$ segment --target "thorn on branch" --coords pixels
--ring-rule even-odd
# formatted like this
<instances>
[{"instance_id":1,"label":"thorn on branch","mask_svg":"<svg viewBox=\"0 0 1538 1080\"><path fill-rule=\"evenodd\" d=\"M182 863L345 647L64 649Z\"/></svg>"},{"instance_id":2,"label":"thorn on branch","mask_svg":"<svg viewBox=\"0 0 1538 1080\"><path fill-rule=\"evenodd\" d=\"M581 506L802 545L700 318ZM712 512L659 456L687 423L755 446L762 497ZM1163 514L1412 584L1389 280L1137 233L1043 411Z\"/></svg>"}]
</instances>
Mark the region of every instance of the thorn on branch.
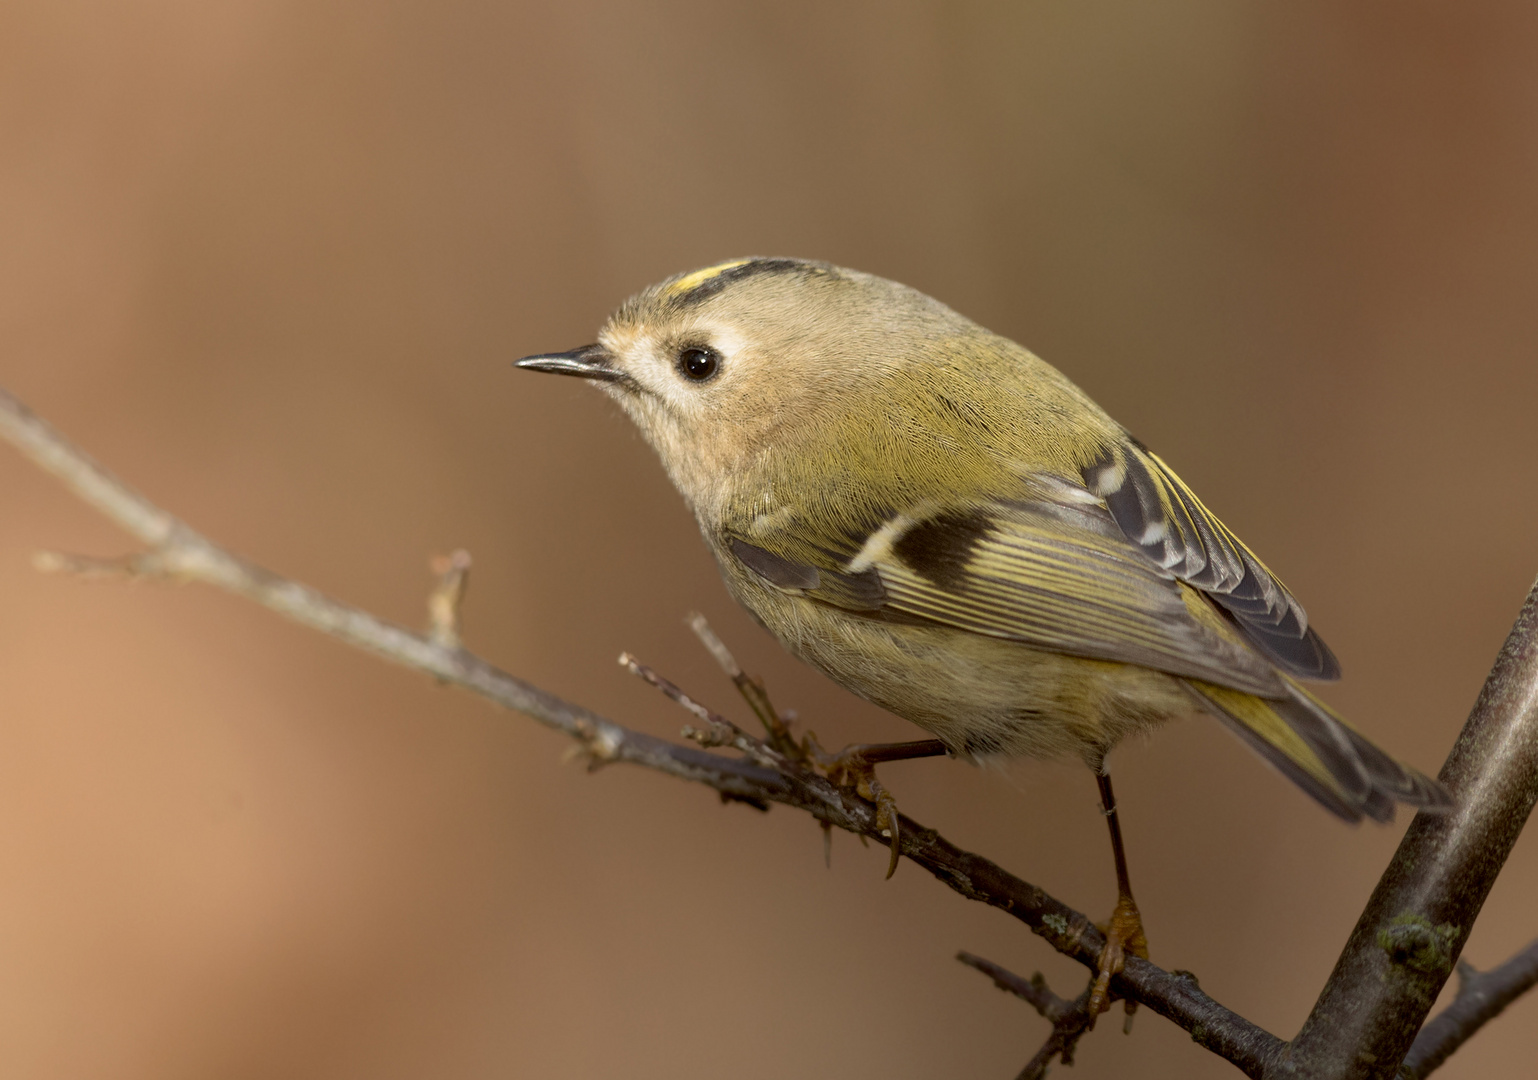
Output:
<instances>
[{"instance_id":1,"label":"thorn on branch","mask_svg":"<svg viewBox=\"0 0 1538 1080\"><path fill-rule=\"evenodd\" d=\"M767 801L753 797L740 795L723 791L718 792L722 804L738 803L746 805L765 813L769 811L770 805Z\"/></svg>"},{"instance_id":2,"label":"thorn on branch","mask_svg":"<svg viewBox=\"0 0 1538 1080\"><path fill-rule=\"evenodd\" d=\"M469 553L463 549L458 549L447 555L434 555L429 562L431 572L439 578L428 598L429 623L426 636L435 644L452 649L460 647L460 609L464 597L471 560Z\"/></svg>"}]
</instances>

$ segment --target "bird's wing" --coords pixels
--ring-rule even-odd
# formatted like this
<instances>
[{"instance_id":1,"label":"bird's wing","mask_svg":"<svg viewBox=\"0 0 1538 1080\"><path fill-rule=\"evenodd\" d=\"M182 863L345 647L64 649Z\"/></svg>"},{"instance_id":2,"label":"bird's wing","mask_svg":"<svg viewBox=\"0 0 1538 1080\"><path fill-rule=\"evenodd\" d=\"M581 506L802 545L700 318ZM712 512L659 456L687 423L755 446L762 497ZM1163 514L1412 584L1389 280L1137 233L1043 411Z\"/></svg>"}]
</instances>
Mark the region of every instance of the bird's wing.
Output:
<instances>
[{"instance_id":1,"label":"bird's wing","mask_svg":"<svg viewBox=\"0 0 1538 1080\"><path fill-rule=\"evenodd\" d=\"M1077 485L1055 480L1028 498L961 505L913 507L855 535L835 552L806 543L807 534L829 535L828 530L802 530L786 519L727 538L727 547L742 564L773 585L866 617L940 624L1066 654L1135 664L1273 698L1286 692L1275 670L1202 596L1128 540L1104 504Z\"/></svg>"},{"instance_id":2,"label":"bird's wing","mask_svg":"<svg viewBox=\"0 0 1538 1080\"><path fill-rule=\"evenodd\" d=\"M1122 533L1158 564L1179 579L1202 591L1229 613L1250 642L1287 673L1300 678L1330 680L1340 677L1340 668L1333 654L1309 624L1303 608L1274 574L1211 512L1160 458L1132 441L1110 445L1082 474L1088 490L1102 499Z\"/></svg>"}]
</instances>

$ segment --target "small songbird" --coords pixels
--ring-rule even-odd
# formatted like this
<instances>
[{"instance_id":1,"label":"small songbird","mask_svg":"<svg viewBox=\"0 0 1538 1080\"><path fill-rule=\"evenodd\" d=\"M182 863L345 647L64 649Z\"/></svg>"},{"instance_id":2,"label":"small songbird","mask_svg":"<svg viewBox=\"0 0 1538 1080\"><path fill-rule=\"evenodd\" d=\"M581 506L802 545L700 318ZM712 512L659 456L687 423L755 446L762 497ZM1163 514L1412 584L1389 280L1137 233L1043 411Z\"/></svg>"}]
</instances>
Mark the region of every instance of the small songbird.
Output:
<instances>
[{"instance_id":1,"label":"small songbird","mask_svg":"<svg viewBox=\"0 0 1538 1080\"><path fill-rule=\"evenodd\" d=\"M858 695L919 725L937 738L885 749L854 748L853 765L941 753L977 760L999 755L1082 759L1095 772L1111 828L1120 899L1110 922L1090 1015L1106 1007L1109 981L1128 952L1146 956L1104 761L1117 741L1198 710L1213 715L1326 808L1345 820L1390 820L1396 803L1439 808L1451 800L1441 785L1379 750L1298 682L1339 678L1339 665L1290 592L1160 459L1055 369L1021 347L903 284L816 261L748 257L677 276L626 300L588 347L520 359L519 367L589 378L622 405L652 445L694 514L733 596L789 650ZM897 856L896 814L883 806L884 821Z\"/></svg>"}]
</instances>

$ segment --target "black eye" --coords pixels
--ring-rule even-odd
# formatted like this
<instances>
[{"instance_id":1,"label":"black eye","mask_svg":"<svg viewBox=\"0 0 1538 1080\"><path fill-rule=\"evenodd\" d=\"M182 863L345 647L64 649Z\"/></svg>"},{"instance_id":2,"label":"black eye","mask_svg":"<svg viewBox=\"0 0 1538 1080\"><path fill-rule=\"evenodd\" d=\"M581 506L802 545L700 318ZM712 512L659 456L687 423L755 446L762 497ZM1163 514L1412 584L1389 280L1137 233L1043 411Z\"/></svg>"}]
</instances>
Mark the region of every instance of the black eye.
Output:
<instances>
[{"instance_id":1,"label":"black eye","mask_svg":"<svg viewBox=\"0 0 1538 1080\"><path fill-rule=\"evenodd\" d=\"M690 347L682 350L679 355L678 364L680 370L690 381L703 382L713 377L719 368L720 356L715 350L705 347Z\"/></svg>"}]
</instances>

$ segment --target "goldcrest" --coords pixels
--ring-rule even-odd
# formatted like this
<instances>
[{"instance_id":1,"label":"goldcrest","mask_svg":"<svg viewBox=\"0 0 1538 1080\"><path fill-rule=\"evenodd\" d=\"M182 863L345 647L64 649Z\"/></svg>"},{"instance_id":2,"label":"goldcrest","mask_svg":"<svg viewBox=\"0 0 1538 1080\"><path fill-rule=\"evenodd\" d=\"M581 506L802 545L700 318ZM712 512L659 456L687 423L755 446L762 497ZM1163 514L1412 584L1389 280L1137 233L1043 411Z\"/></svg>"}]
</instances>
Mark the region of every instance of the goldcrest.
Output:
<instances>
[{"instance_id":1,"label":"goldcrest","mask_svg":"<svg viewBox=\"0 0 1538 1080\"><path fill-rule=\"evenodd\" d=\"M694 514L732 595L790 651L850 690L932 733L955 757L1079 757L1098 773L1116 742L1198 710L1214 716L1327 809L1347 820L1390 820L1396 803L1437 807L1450 801L1441 785L1379 750L1300 683L1339 677L1338 663L1288 589L1197 497L1159 456L1130 435L1062 374L1024 348L902 284L824 263L783 258L738 259L672 278L625 301L588 347L520 360L520 367L587 378L618 402L639 427Z\"/></svg>"}]
</instances>

